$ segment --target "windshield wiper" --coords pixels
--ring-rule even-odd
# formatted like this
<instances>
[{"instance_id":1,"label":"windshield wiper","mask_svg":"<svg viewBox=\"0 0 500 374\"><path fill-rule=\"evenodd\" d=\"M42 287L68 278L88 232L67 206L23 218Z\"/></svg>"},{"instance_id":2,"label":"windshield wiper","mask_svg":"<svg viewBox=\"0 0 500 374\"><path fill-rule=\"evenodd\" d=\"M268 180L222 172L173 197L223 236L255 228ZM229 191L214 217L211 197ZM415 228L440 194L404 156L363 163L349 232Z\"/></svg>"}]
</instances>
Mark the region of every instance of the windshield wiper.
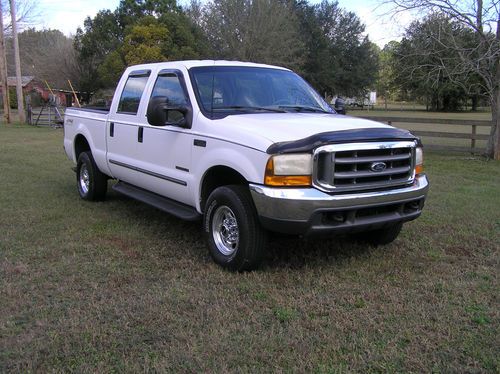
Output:
<instances>
[{"instance_id":1,"label":"windshield wiper","mask_svg":"<svg viewBox=\"0 0 500 374\"><path fill-rule=\"evenodd\" d=\"M279 105L279 108L288 109L292 109L297 111L298 112L312 112L327 113L331 113L318 107L307 106L293 105Z\"/></svg>"},{"instance_id":2,"label":"windshield wiper","mask_svg":"<svg viewBox=\"0 0 500 374\"><path fill-rule=\"evenodd\" d=\"M221 106L213 107L213 110L231 110L252 111L265 111L269 112L286 113L286 111L282 109L265 107L247 106L233 105L231 106Z\"/></svg>"}]
</instances>

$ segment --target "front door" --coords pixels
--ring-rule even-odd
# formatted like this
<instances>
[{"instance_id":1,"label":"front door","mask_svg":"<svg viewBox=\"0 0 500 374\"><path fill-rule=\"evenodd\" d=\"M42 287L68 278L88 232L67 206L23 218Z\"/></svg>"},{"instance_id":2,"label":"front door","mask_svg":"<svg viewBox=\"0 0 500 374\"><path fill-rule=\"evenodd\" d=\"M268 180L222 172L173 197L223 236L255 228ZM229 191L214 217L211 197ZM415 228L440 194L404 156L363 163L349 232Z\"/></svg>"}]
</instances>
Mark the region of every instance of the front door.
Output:
<instances>
[{"instance_id":1,"label":"front door","mask_svg":"<svg viewBox=\"0 0 500 374\"><path fill-rule=\"evenodd\" d=\"M161 195L187 204L191 204L189 191L192 187L190 178L191 150L193 142L193 136L190 129L174 125L156 126L145 124L143 129L142 140L138 145L136 158L138 169L137 182L138 186ZM160 96L166 98L168 106L173 107L186 106L190 107L190 101L181 71L175 70L161 70L151 91L150 99ZM180 119L175 117L177 112L169 112L169 122L174 123Z\"/></svg>"}]
</instances>

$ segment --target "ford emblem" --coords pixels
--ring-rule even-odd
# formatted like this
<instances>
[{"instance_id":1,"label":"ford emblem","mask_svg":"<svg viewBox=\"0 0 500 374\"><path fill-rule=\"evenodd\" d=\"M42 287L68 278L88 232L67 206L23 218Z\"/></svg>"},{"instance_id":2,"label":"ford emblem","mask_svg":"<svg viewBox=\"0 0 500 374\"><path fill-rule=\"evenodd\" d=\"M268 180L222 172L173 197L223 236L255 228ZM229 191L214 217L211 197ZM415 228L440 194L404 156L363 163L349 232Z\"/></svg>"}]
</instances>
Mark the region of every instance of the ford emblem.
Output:
<instances>
[{"instance_id":1,"label":"ford emblem","mask_svg":"<svg viewBox=\"0 0 500 374\"><path fill-rule=\"evenodd\" d=\"M386 163L382 162L375 162L371 164L370 169L371 171L376 172L380 172L384 171L387 167Z\"/></svg>"}]
</instances>

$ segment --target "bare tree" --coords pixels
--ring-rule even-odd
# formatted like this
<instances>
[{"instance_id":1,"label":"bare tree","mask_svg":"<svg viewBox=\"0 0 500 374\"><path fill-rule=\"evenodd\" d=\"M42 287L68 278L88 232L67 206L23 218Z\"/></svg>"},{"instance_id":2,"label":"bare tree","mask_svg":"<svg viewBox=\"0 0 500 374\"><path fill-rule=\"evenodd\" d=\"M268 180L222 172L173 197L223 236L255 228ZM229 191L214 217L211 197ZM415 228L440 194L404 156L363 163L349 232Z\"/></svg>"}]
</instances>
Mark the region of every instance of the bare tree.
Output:
<instances>
[{"instance_id":1,"label":"bare tree","mask_svg":"<svg viewBox=\"0 0 500 374\"><path fill-rule=\"evenodd\" d=\"M46 80L52 87L62 89L69 88L67 81L69 78L74 85L78 85L80 76L78 62L73 44L73 39L66 37L63 33L58 30L36 30L31 28L19 33L21 68L24 75L34 76L39 80ZM9 67L13 71L14 65L13 51L10 47L7 52Z\"/></svg>"},{"instance_id":2,"label":"bare tree","mask_svg":"<svg viewBox=\"0 0 500 374\"><path fill-rule=\"evenodd\" d=\"M21 60L19 57L19 42L17 38L16 8L14 2L14 0L10 0L10 13L12 20L12 38L14 42L14 57L16 64L16 82L17 104L17 111L19 118L19 122L24 123L26 122L26 115L24 112L24 101L23 88L21 74Z\"/></svg>"},{"instance_id":3,"label":"bare tree","mask_svg":"<svg viewBox=\"0 0 500 374\"><path fill-rule=\"evenodd\" d=\"M492 125L486 151L487 156L496 159L500 159L500 3L496 0L400 0L384 0L383 4L391 6L391 12L396 15L402 12L415 12L419 14L442 13L465 28L472 30L475 38L473 47L462 44L454 32L450 32L444 38L432 36L437 43L441 43L442 48L452 51L458 58L451 65L447 59L436 59L434 65L429 67L440 71L459 84L463 84L464 76L475 75L479 77L481 88L486 94L490 103L492 115ZM423 55L428 51L422 51Z\"/></svg>"},{"instance_id":4,"label":"bare tree","mask_svg":"<svg viewBox=\"0 0 500 374\"><path fill-rule=\"evenodd\" d=\"M9 91L7 77L8 79L7 68L6 52L4 40L3 19L3 5L0 1L0 79L1 83L3 104L4 112L4 118L6 123L10 123L10 112Z\"/></svg>"},{"instance_id":5,"label":"bare tree","mask_svg":"<svg viewBox=\"0 0 500 374\"><path fill-rule=\"evenodd\" d=\"M15 53L17 61L16 62L17 89L19 116L22 123L25 120L24 105L23 101L18 99L22 96L21 78L20 74L19 49L17 38L17 28L23 29L27 25L33 22L39 15L37 5L39 4L34 0L0 0L0 66L0 74L2 83L4 111L4 115L6 122L10 123L10 104L8 99L9 93L7 81L8 73L8 68L6 55L7 53L7 47L4 36L9 35L13 37ZM7 12L6 16L1 10L10 8L10 18Z\"/></svg>"},{"instance_id":6,"label":"bare tree","mask_svg":"<svg viewBox=\"0 0 500 374\"><path fill-rule=\"evenodd\" d=\"M16 22L18 31L21 31L38 20L40 18L41 14L38 1L34 0L14 0L14 4L16 16ZM12 32L12 24L11 17L5 16L3 18L3 24L4 32L9 36ZM2 4L2 9L10 9L10 0L0 0Z\"/></svg>"}]
</instances>

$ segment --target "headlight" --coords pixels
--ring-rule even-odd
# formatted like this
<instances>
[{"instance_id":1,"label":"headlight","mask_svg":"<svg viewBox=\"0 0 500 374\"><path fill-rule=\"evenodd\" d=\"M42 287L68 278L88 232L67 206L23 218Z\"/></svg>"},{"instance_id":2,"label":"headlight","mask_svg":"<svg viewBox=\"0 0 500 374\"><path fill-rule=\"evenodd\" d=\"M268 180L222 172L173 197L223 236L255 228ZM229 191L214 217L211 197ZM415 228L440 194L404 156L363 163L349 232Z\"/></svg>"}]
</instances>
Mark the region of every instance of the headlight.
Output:
<instances>
[{"instance_id":1,"label":"headlight","mask_svg":"<svg viewBox=\"0 0 500 374\"><path fill-rule=\"evenodd\" d=\"M423 150L421 147L417 147L415 153L415 174L417 175L423 173Z\"/></svg>"},{"instance_id":2,"label":"headlight","mask_svg":"<svg viewBox=\"0 0 500 374\"><path fill-rule=\"evenodd\" d=\"M288 154L286 155L279 155L273 156L268 160L265 173L264 184L272 186L311 186L312 154Z\"/></svg>"}]
</instances>

